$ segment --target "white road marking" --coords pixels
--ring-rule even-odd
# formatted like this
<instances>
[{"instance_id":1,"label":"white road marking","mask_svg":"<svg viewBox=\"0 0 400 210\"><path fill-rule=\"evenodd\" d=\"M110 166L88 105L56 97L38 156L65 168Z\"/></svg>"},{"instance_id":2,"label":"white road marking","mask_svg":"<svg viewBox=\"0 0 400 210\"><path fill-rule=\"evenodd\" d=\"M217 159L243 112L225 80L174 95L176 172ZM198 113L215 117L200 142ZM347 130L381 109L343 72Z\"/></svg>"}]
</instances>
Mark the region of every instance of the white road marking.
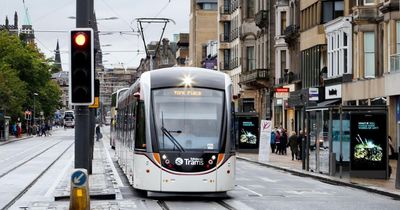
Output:
<instances>
[{"instance_id":1,"label":"white road marking","mask_svg":"<svg viewBox=\"0 0 400 210\"><path fill-rule=\"evenodd\" d=\"M279 181L280 180L275 180L264 177L261 177L259 178L266 182L268 182L275 183Z\"/></svg>"},{"instance_id":2,"label":"white road marking","mask_svg":"<svg viewBox=\"0 0 400 210\"><path fill-rule=\"evenodd\" d=\"M237 187L239 187L256 195L260 197L264 196L263 195L256 192L252 190L242 186L241 185L237 185Z\"/></svg>"}]
</instances>

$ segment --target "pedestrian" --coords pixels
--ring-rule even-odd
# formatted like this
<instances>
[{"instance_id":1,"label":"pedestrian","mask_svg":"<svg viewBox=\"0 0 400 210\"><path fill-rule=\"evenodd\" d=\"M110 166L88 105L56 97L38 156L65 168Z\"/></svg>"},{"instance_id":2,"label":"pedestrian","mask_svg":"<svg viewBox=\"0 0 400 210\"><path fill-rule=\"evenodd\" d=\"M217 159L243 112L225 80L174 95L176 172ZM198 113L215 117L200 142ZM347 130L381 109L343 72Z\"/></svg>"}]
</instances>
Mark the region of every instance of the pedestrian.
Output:
<instances>
[{"instance_id":1,"label":"pedestrian","mask_svg":"<svg viewBox=\"0 0 400 210\"><path fill-rule=\"evenodd\" d=\"M292 132L289 138L289 142L288 145L290 146L292 159L293 161L296 156L296 160L297 158L298 148L297 141L297 136L295 131L292 131Z\"/></svg>"},{"instance_id":2,"label":"pedestrian","mask_svg":"<svg viewBox=\"0 0 400 210\"><path fill-rule=\"evenodd\" d=\"M280 143L281 139L279 130L276 130L275 141L276 148L276 152L274 153L278 154L282 153L280 152L281 150L281 145Z\"/></svg>"},{"instance_id":3,"label":"pedestrian","mask_svg":"<svg viewBox=\"0 0 400 210\"><path fill-rule=\"evenodd\" d=\"M17 125L15 122L12 127L12 132L14 136L15 134L16 139L18 136L17 129Z\"/></svg>"},{"instance_id":4,"label":"pedestrian","mask_svg":"<svg viewBox=\"0 0 400 210\"><path fill-rule=\"evenodd\" d=\"M284 129L282 129L280 137L280 154L285 155L287 154L287 148L286 150L288 141L286 130Z\"/></svg>"},{"instance_id":5,"label":"pedestrian","mask_svg":"<svg viewBox=\"0 0 400 210\"><path fill-rule=\"evenodd\" d=\"M22 133L22 129L20 125L21 124L17 124L16 126L17 132L17 137L20 138Z\"/></svg>"},{"instance_id":6,"label":"pedestrian","mask_svg":"<svg viewBox=\"0 0 400 210\"><path fill-rule=\"evenodd\" d=\"M100 129L100 125L97 125L96 128L96 141L100 141L98 140L102 138L102 135Z\"/></svg>"},{"instance_id":7,"label":"pedestrian","mask_svg":"<svg viewBox=\"0 0 400 210\"><path fill-rule=\"evenodd\" d=\"M270 142L271 152L274 153L275 151L275 145L276 147L275 143L276 133L275 135L275 131L274 129L271 133L271 137Z\"/></svg>"},{"instance_id":8,"label":"pedestrian","mask_svg":"<svg viewBox=\"0 0 400 210\"><path fill-rule=\"evenodd\" d=\"M298 156L297 158L298 160L302 160L302 152L303 154L302 145L303 139L304 137L302 129L301 131L300 129L299 134L297 137L298 152Z\"/></svg>"},{"instance_id":9,"label":"pedestrian","mask_svg":"<svg viewBox=\"0 0 400 210\"><path fill-rule=\"evenodd\" d=\"M42 122L41 129L41 137L42 135L47 136L46 131L46 125L43 123Z\"/></svg>"}]
</instances>

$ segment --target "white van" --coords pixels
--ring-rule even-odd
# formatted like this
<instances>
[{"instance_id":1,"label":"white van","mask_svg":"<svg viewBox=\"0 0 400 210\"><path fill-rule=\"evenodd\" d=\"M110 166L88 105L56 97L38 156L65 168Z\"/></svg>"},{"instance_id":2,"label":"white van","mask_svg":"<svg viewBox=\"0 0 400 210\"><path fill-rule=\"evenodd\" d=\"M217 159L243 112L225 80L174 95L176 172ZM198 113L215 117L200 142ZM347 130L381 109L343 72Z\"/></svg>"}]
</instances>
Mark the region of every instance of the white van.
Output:
<instances>
[{"instance_id":1,"label":"white van","mask_svg":"<svg viewBox=\"0 0 400 210\"><path fill-rule=\"evenodd\" d=\"M74 128L75 124L74 115L74 111L65 111L64 116L64 128L65 128L69 127Z\"/></svg>"}]
</instances>

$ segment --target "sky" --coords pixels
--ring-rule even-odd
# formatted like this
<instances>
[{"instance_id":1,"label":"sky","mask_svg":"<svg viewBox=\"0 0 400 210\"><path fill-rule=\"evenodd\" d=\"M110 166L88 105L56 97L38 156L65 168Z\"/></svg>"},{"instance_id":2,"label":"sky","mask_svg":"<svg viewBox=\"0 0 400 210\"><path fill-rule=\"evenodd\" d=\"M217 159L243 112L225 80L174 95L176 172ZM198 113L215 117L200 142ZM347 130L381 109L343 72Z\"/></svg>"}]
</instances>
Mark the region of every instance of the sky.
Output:
<instances>
[{"instance_id":1,"label":"sky","mask_svg":"<svg viewBox=\"0 0 400 210\"><path fill-rule=\"evenodd\" d=\"M189 24L190 0L94 0L96 14L98 21L98 25L99 31L104 33L100 37L100 43L103 54L103 63L106 68L122 67L125 68L137 67L140 63L140 59L145 57L142 37L132 31L138 31L137 18L147 18L151 17L166 18L172 19L175 23L168 23L163 37L173 41L173 34L182 33L188 33L189 29ZM47 58L54 58L54 51L56 47L57 40L59 40L63 70L66 71L69 69L68 62L68 30L75 28L75 19L71 19L76 16L76 0L25 0L25 4L29 14L31 23L35 31L35 41L41 52L45 54ZM5 16L8 16L10 24L14 24L14 12L17 11L19 18L19 27L27 22L23 2L23 0L0 0L0 24L5 24ZM143 24L146 43L159 40L162 32L162 24ZM101 20L112 16L113 20Z\"/></svg>"}]
</instances>

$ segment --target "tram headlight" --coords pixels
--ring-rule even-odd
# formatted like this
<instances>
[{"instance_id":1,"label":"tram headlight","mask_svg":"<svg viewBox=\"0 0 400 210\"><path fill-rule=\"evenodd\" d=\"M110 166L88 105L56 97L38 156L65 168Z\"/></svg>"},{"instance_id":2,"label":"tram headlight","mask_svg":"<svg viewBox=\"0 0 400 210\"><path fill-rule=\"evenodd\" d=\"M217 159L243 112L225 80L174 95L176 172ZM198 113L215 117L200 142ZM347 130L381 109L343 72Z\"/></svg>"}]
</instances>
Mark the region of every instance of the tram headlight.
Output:
<instances>
[{"instance_id":1,"label":"tram headlight","mask_svg":"<svg viewBox=\"0 0 400 210\"><path fill-rule=\"evenodd\" d=\"M170 163L169 159L165 159L165 164L169 165Z\"/></svg>"},{"instance_id":2,"label":"tram headlight","mask_svg":"<svg viewBox=\"0 0 400 210\"><path fill-rule=\"evenodd\" d=\"M168 158L167 157L164 153L162 156L162 160L163 158L164 160Z\"/></svg>"}]
</instances>

